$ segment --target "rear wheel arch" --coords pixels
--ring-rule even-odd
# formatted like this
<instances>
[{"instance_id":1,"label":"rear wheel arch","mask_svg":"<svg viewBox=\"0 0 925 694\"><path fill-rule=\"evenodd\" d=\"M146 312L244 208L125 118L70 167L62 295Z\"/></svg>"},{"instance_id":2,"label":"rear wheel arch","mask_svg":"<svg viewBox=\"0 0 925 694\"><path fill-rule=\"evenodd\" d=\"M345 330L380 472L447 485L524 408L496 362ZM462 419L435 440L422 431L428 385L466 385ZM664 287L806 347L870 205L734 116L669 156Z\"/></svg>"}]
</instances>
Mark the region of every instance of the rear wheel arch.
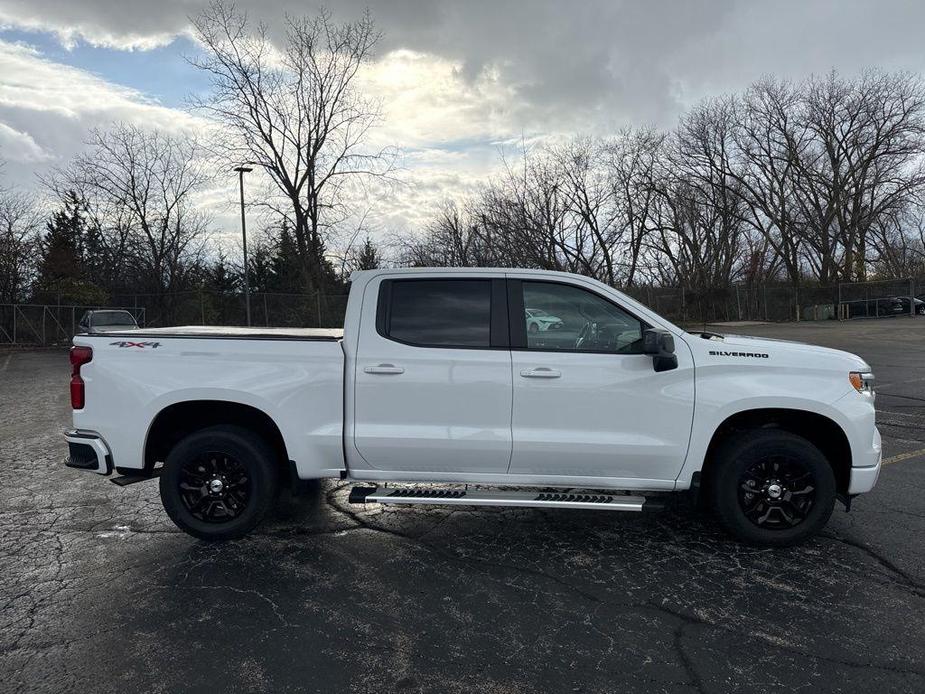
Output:
<instances>
[{"instance_id":1,"label":"rear wheel arch","mask_svg":"<svg viewBox=\"0 0 925 694\"><path fill-rule=\"evenodd\" d=\"M850 480L852 458L849 440L841 426L829 417L807 410L780 408L763 408L742 411L729 416L715 429L706 453L701 470L699 488L701 497L709 491L712 468L716 463L718 449L729 437L745 430L777 429L799 436L815 446L824 456L832 468L836 483L836 489L841 494L846 494Z\"/></svg>"},{"instance_id":2,"label":"rear wheel arch","mask_svg":"<svg viewBox=\"0 0 925 694\"><path fill-rule=\"evenodd\" d=\"M272 450L280 465L286 467L289 463L288 451L282 433L273 418L259 408L238 402L222 400L189 400L171 404L160 411L152 421L146 436L144 451L144 472L151 475L157 462L164 462L172 449L182 440L191 434L204 429L220 425L236 426L250 431L262 438ZM282 479L287 479L289 475L282 475Z\"/></svg>"}]
</instances>

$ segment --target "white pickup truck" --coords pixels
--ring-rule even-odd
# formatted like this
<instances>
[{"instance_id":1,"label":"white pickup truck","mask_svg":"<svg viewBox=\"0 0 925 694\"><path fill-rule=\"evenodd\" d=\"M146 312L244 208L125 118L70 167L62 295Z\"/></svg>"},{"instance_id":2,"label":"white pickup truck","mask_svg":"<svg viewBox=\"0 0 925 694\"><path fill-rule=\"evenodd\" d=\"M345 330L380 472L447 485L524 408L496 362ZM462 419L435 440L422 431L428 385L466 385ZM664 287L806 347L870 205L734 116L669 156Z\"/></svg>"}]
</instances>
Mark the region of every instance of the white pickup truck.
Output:
<instances>
[{"instance_id":1,"label":"white pickup truck","mask_svg":"<svg viewBox=\"0 0 925 694\"><path fill-rule=\"evenodd\" d=\"M813 534L826 524L837 497L845 503L874 486L880 470L881 442L875 423L873 376L862 358L838 350L781 341L685 332L622 293L585 277L554 272L494 269L367 270L353 274L344 330L181 327L76 335L71 349L73 430L66 433L70 454L67 465L107 475L117 471L120 485L158 477L165 510L179 527L202 540L238 538L254 528L272 505L281 486L325 477L362 482L349 495L353 503L480 505L643 511L662 505L670 493L689 492L715 509L724 526L740 540L770 545L793 544ZM527 308L557 317L555 329L529 330Z\"/></svg>"}]
</instances>

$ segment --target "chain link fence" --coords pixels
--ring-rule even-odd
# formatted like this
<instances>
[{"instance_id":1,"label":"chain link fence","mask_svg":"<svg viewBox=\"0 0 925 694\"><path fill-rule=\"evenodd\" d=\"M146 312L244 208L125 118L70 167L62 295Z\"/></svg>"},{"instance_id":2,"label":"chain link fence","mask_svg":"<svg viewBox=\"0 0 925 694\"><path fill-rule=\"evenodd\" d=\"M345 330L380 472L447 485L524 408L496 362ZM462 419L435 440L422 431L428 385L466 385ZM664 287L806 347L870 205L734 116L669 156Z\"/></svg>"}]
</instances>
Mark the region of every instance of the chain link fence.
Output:
<instances>
[{"instance_id":1,"label":"chain link fence","mask_svg":"<svg viewBox=\"0 0 925 694\"><path fill-rule=\"evenodd\" d=\"M833 286L764 284L760 285L735 285L725 288L697 291L681 287L637 286L623 290L672 322L691 325L741 321L785 322L791 321L844 320L925 314L925 278L837 284ZM18 304L0 304L0 344L46 345L69 344L84 311L99 308L124 309L131 312L141 326L201 325L243 326L247 324L245 295L207 290L191 290L166 294L126 294L113 296L109 305L97 306ZM347 294L298 294L255 292L250 295L251 325L261 327L342 327L347 304Z\"/></svg>"},{"instance_id":2,"label":"chain link fence","mask_svg":"<svg viewBox=\"0 0 925 694\"><path fill-rule=\"evenodd\" d=\"M114 296L112 300L123 305L145 306L148 326L193 325L247 326L246 296L242 293L227 293L204 289L160 294L127 294ZM263 292L251 292L250 297L251 325L261 327L342 327L348 294L307 293L303 294Z\"/></svg>"},{"instance_id":3,"label":"chain link fence","mask_svg":"<svg viewBox=\"0 0 925 694\"><path fill-rule=\"evenodd\" d=\"M700 291L681 287L633 287L622 290L674 322L691 324L742 321L782 322L791 321L843 320L904 315L925 315L925 278L906 278L902 279L837 284L827 286L808 284L798 286L778 284L740 285Z\"/></svg>"},{"instance_id":4,"label":"chain link fence","mask_svg":"<svg viewBox=\"0 0 925 694\"><path fill-rule=\"evenodd\" d=\"M142 328L182 325L210 325L247 326L246 300L244 294L231 294L205 290L194 290L160 295L148 294L117 295L106 305L0 304L0 345L35 345L44 346L67 345L78 331L78 324L85 311L104 308L129 310ZM251 325L259 327L342 327L347 303L347 294L293 294L256 292L250 295Z\"/></svg>"},{"instance_id":5,"label":"chain link fence","mask_svg":"<svg viewBox=\"0 0 925 694\"><path fill-rule=\"evenodd\" d=\"M146 324L144 307L132 306L12 304L0 304L0 345L36 345L49 346L69 344L73 336L78 332L78 325L85 311L105 308L131 311L140 327Z\"/></svg>"}]
</instances>

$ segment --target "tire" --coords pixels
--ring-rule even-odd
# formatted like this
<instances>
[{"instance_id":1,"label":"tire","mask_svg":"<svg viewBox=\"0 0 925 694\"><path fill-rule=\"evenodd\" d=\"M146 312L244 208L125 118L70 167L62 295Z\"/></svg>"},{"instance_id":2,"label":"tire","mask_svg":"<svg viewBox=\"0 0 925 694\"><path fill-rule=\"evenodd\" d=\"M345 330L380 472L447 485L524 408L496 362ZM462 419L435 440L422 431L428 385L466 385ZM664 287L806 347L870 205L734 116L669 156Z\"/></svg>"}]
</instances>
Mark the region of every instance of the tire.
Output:
<instances>
[{"instance_id":1,"label":"tire","mask_svg":"<svg viewBox=\"0 0 925 694\"><path fill-rule=\"evenodd\" d=\"M272 450L263 439L245 428L222 425L200 430L182 439L168 454L159 482L162 504L169 517L180 529L201 540L218 541L240 538L256 527L276 500L280 485L278 465Z\"/></svg>"},{"instance_id":2,"label":"tire","mask_svg":"<svg viewBox=\"0 0 925 694\"><path fill-rule=\"evenodd\" d=\"M530 333L537 333L539 330L538 324L534 323L531 323L528 329Z\"/></svg>"},{"instance_id":3,"label":"tire","mask_svg":"<svg viewBox=\"0 0 925 694\"><path fill-rule=\"evenodd\" d=\"M832 467L819 449L802 437L783 431L771 429L755 429L736 433L719 446L711 473L711 496L714 508L724 528L738 539L749 543L766 546L786 546L800 543L815 534L825 526L833 510L836 496L836 485Z\"/></svg>"}]
</instances>

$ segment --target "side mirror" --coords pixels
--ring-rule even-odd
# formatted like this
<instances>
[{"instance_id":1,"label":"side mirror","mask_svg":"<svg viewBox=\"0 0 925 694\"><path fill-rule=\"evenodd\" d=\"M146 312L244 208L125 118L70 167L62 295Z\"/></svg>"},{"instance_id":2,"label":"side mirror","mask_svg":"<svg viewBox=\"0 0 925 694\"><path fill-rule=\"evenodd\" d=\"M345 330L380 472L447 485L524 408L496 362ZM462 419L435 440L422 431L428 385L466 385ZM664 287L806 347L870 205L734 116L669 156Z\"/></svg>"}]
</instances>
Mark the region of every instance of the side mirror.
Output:
<instances>
[{"instance_id":1,"label":"side mirror","mask_svg":"<svg viewBox=\"0 0 925 694\"><path fill-rule=\"evenodd\" d=\"M649 329L643 332L643 352L653 356L653 367L656 372L671 370L677 368L678 362L675 352L674 338L670 332L662 329Z\"/></svg>"}]
</instances>

